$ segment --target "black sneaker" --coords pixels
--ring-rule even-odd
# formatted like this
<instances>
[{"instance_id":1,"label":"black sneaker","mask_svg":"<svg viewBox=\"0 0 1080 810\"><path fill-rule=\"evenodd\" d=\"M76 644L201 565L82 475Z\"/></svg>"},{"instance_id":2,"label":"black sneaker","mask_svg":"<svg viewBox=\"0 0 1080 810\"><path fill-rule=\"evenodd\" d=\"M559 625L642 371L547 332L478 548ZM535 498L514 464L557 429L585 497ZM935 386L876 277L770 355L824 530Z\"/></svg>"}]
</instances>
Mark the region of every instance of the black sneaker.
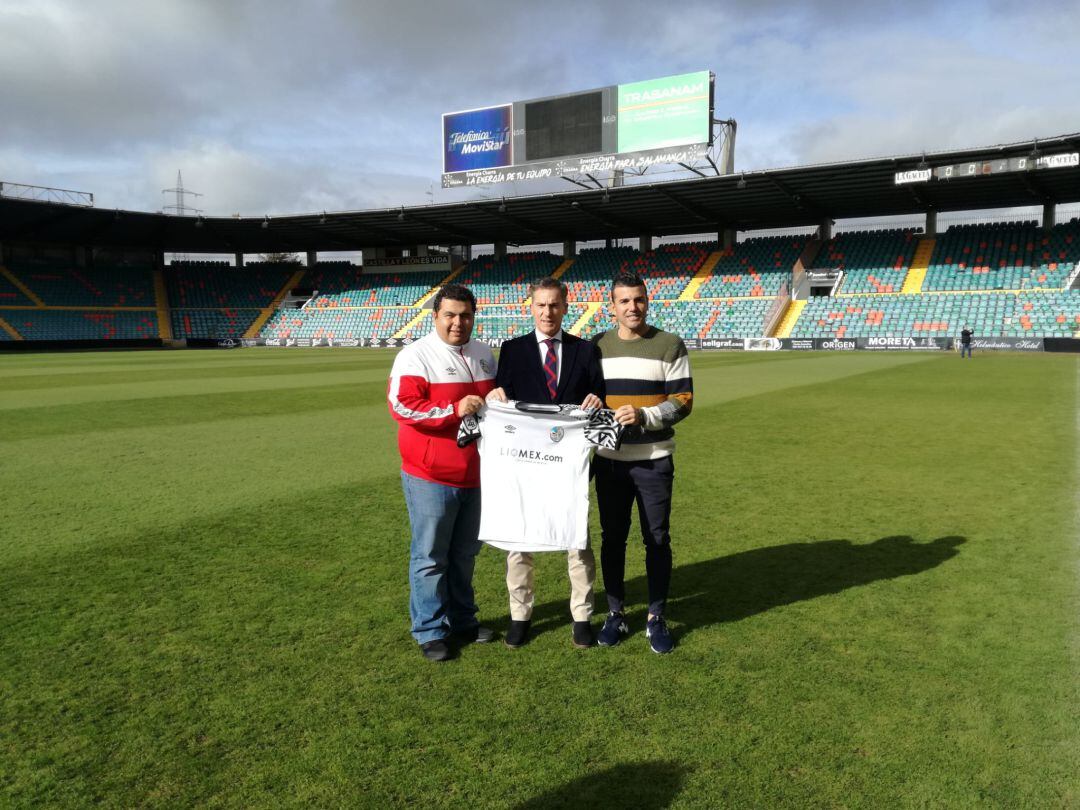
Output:
<instances>
[{"instance_id":1,"label":"black sneaker","mask_svg":"<svg viewBox=\"0 0 1080 810\"><path fill-rule=\"evenodd\" d=\"M430 661L439 662L446 661L450 656L450 651L444 639L436 639L420 645L420 649L424 658Z\"/></svg>"},{"instance_id":2,"label":"black sneaker","mask_svg":"<svg viewBox=\"0 0 1080 810\"><path fill-rule=\"evenodd\" d=\"M629 635L629 629L621 612L610 612L607 617L597 639L600 646L610 647L615 646L624 638Z\"/></svg>"},{"instance_id":3,"label":"black sneaker","mask_svg":"<svg viewBox=\"0 0 1080 810\"><path fill-rule=\"evenodd\" d=\"M586 649L596 645L596 640L591 626L588 621L574 621L572 632L573 645L580 649Z\"/></svg>"},{"instance_id":4,"label":"black sneaker","mask_svg":"<svg viewBox=\"0 0 1080 810\"><path fill-rule=\"evenodd\" d=\"M529 638L529 632L532 621L526 620L511 620L504 641L505 645L512 649L516 649L526 644Z\"/></svg>"},{"instance_id":5,"label":"black sneaker","mask_svg":"<svg viewBox=\"0 0 1080 810\"><path fill-rule=\"evenodd\" d=\"M492 641L496 638L496 634L492 629L482 625L477 625L468 629L452 633L456 638L465 643L488 643Z\"/></svg>"},{"instance_id":6,"label":"black sneaker","mask_svg":"<svg viewBox=\"0 0 1080 810\"><path fill-rule=\"evenodd\" d=\"M659 654L663 654L670 653L674 648L674 641L667 627L663 616L655 616L647 621L646 634L652 651Z\"/></svg>"}]
</instances>

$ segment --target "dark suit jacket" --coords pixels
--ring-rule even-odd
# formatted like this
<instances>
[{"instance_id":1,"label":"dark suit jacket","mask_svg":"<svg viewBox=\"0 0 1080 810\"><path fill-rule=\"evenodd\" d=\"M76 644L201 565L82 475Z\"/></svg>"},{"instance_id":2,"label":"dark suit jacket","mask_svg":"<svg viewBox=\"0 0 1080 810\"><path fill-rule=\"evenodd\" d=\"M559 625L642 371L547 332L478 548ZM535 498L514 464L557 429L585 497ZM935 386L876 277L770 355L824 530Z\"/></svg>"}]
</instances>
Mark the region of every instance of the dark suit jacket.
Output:
<instances>
[{"instance_id":1,"label":"dark suit jacket","mask_svg":"<svg viewBox=\"0 0 1080 810\"><path fill-rule=\"evenodd\" d=\"M503 388L508 399L534 403L580 404L590 392L604 400L606 393L600 359L595 344L569 334L564 329L563 336L561 366L556 398L552 400L548 391L539 349L534 331L506 342L501 346L496 377L496 385Z\"/></svg>"}]
</instances>

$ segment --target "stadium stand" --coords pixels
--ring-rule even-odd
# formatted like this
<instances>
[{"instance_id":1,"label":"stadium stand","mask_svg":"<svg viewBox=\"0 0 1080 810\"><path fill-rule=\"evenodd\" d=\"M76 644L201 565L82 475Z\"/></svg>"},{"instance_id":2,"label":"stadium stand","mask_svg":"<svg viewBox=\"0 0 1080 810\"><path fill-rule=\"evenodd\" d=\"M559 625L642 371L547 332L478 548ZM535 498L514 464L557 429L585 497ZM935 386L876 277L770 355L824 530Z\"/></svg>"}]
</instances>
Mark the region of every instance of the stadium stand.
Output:
<instances>
[{"instance_id":1,"label":"stadium stand","mask_svg":"<svg viewBox=\"0 0 1080 810\"><path fill-rule=\"evenodd\" d=\"M42 261L13 263L9 270L47 306L112 307L151 307L155 301L152 269L141 267L113 267L77 268L64 263ZM11 304L17 303L3 295L5 289L0 285L0 303Z\"/></svg>"},{"instance_id":2,"label":"stadium stand","mask_svg":"<svg viewBox=\"0 0 1080 810\"><path fill-rule=\"evenodd\" d=\"M842 294L885 293L900 292L919 241L919 236L912 230L895 229L891 230L846 232L835 236L822 247L813 265L815 269L840 269L845 273L838 292Z\"/></svg>"},{"instance_id":3,"label":"stadium stand","mask_svg":"<svg viewBox=\"0 0 1080 810\"><path fill-rule=\"evenodd\" d=\"M894 296L854 296L843 298L816 298L809 301L793 331L793 337L865 337L888 336L941 337L956 336L965 324L970 325L978 336L1051 337L1071 337L1080 327L1080 289L1054 292L949 293Z\"/></svg>"},{"instance_id":4,"label":"stadium stand","mask_svg":"<svg viewBox=\"0 0 1080 810\"><path fill-rule=\"evenodd\" d=\"M806 246L809 237L801 236L775 236L748 239L733 246L731 251L723 255L713 270L711 276L697 289L696 298L701 299L753 297L776 297L783 281L790 281L792 267Z\"/></svg>"},{"instance_id":5,"label":"stadium stand","mask_svg":"<svg viewBox=\"0 0 1080 810\"><path fill-rule=\"evenodd\" d=\"M552 274L562 263L562 258L548 252L508 254L497 260L493 255L482 255L470 261L454 281L469 287L476 297L479 306L498 304L516 304L524 301L528 295L528 286L531 282Z\"/></svg>"},{"instance_id":6,"label":"stadium stand","mask_svg":"<svg viewBox=\"0 0 1080 810\"><path fill-rule=\"evenodd\" d=\"M0 310L0 316L19 332L25 340L85 340L144 339L157 337L158 329L156 313L151 311L92 310L88 311L30 309L24 310Z\"/></svg>"},{"instance_id":7,"label":"stadium stand","mask_svg":"<svg viewBox=\"0 0 1080 810\"><path fill-rule=\"evenodd\" d=\"M26 261L0 270L0 315L11 329L0 329L0 339L107 339L157 337L159 325L170 327L175 338L238 338L258 332L262 338L418 338L432 329L429 295L447 278L446 271L366 273L351 262L320 262L306 272L292 308L275 309L303 268L292 264L249 264L240 271L225 262L175 262L158 276L164 276L164 295L155 295L155 273L149 268L117 263L85 271L55 260ZM1080 333L1080 290L1065 289L1080 263L1080 221L1074 219L1044 232L1034 222L958 225L928 240L912 229L842 232L821 246L813 268L840 268L845 273L833 297L811 297L790 329L791 337L871 337L871 336L955 336L966 322L981 336L1070 337ZM607 305L611 278L622 269L640 273L650 286L650 322L690 339L762 336L765 317L811 236L752 237L718 253L714 242L668 243L643 253L630 247L585 249L571 262L549 252L480 256L450 275L473 290L480 303L475 329L478 338L504 339L522 334L533 328L527 302L529 281L562 271L571 304L564 326L586 337L612 327ZM920 285L910 285L909 270L921 243L918 265L927 269Z\"/></svg>"},{"instance_id":8,"label":"stadium stand","mask_svg":"<svg viewBox=\"0 0 1080 810\"><path fill-rule=\"evenodd\" d=\"M417 309L402 307L383 307L360 309L350 309L342 307L315 308L309 305L303 309L278 310L264 327L260 336L270 338L350 338L391 337L417 316Z\"/></svg>"},{"instance_id":9,"label":"stadium stand","mask_svg":"<svg viewBox=\"0 0 1080 810\"><path fill-rule=\"evenodd\" d=\"M1055 227L1045 234L1032 222L952 227L938 240L923 286L923 291L946 290L991 290L1060 289L1080 259L1080 223L1074 220Z\"/></svg>"},{"instance_id":10,"label":"stadium stand","mask_svg":"<svg viewBox=\"0 0 1080 810\"><path fill-rule=\"evenodd\" d=\"M211 272L207 272L206 263L174 262L165 273L170 306L181 309L196 308L220 309L231 308L263 308L269 306L285 284L299 266L278 264L250 265L238 269L226 264L217 267Z\"/></svg>"},{"instance_id":11,"label":"stadium stand","mask_svg":"<svg viewBox=\"0 0 1080 810\"><path fill-rule=\"evenodd\" d=\"M445 278L446 273L441 271L406 273L365 273L361 266L345 262L319 263L305 276L304 285L317 293L310 305L317 308L413 306Z\"/></svg>"},{"instance_id":12,"label":"stadium stand","mask_svg":"<svg viewBox=\"0 0 1080 810\"><path fill-rule=\"evenodd\" d=\"M220 309L185 309L171 309L171 320L174 337L179 338L241 338L261 312L257 309L224 308Z\"/></svg>"},{"instance_id":13,"label":"stadium stand","mask_svg":"<svg viewBox=\"0 0 1080 810\"><path fill-rule=\"evenodd\" d=\"M714 243L702 242L664 244L653 250L642 253L630 247L584 249L562 277L568 288L568 299L572 302L605 301L609 293L611 279L618 273L624 271L636 273L647 282L652 300L674 300L678 298L694 275L716 247Z\"/></svg>"},{"instance_id":14,"label":"stadium stand","mask_svg":"<svg viewBox=\"0 0 1080 810\"><path fill-rule=\"evenodd\" d=\"M23 293L7 275L6 268L0 267L0 306L35 306L34 302Z\"/></svg>"}]
</instances>

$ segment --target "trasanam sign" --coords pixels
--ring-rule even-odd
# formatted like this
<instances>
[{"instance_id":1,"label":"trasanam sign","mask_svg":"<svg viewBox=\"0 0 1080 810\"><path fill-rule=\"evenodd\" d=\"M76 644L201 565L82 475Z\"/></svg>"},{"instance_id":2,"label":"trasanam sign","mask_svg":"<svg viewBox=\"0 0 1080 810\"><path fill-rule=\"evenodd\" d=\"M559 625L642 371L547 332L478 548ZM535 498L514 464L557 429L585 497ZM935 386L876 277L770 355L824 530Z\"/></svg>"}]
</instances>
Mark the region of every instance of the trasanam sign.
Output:
<instances>
[{"instance_id":1,"label":"trasanam sign","mask_svg":"<svg viewBox=\"0 0 1080 810\"><path fill-rule=\"evenodd\" d=\"M711 118L710 111L711 89L710 75L707 71L694 73L618 86L618 152L624 153L686 145L708 143L711 135Z\"/></svg>"}]
</instances>

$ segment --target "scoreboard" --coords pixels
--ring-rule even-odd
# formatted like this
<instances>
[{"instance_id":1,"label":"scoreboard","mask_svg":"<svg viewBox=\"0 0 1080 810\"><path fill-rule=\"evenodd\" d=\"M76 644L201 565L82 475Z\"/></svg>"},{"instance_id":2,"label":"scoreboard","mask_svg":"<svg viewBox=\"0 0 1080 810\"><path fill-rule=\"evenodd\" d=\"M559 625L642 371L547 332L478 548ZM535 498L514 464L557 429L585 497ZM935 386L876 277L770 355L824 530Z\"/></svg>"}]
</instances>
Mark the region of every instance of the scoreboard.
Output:
<instances>
[{"instance_id":1,"label":"scoreboard","mask_svg":"<svg viewBox=\"0 0 1080 810\"><path fill-rule=\"evenodd\" d=\"M1074 152L1034 157L1030 156L953 164L895 172L894 181L895 185L926 182L932 180L948 180L1047 169L1075 167L1080 166L1080 153Z\"/></svg>"},{"instance_id":2,"label":"scoreboard","mask_svg":"<svg viewBox=\"0 0 1080 810\"><path fill-rule=\"evenodd\" d=\"M564 174L644 167L658 163L688 162L703 156L712 142L714 76L708 70L650 80L442 115L443 188L552 177Z\"/></svg>"}]
</instances>

